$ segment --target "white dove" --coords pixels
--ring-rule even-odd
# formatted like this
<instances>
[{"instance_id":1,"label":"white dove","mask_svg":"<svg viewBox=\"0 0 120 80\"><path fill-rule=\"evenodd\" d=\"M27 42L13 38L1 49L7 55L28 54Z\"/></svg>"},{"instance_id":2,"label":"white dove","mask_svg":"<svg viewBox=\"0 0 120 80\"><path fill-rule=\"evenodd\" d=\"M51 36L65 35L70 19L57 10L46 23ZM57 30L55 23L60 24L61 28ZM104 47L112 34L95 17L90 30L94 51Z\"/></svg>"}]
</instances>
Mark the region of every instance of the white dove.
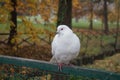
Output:
<instances>
[{"instance_id":1,"label":"white dove","mask_svg":"<svg viewBox=\"0 0 120 80\"><path fill-rule=\"evenodd\" d=\"M63 64L69 64L69 62L78 56L80 49L80 41L79 39L68 26L64 25L59 25L57 29L57 33L54 38L51 45L52 49L52 53L53 57L52 58L50 61L52 63L57 63L59 67L59 70L61 70Z\"/></svg>"}]
</instances>

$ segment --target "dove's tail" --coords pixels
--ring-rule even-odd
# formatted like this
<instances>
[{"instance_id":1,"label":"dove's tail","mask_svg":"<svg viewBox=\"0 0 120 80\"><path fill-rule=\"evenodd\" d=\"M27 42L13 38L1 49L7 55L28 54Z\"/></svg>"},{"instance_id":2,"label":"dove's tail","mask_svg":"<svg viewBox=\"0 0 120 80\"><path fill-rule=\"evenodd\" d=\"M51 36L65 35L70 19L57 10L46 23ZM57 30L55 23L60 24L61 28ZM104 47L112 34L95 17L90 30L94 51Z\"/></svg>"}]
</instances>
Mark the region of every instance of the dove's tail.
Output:
<instances>
[{"instance_id":1,"label":"dove's tail","mask_svg":"<svg viewBox=\"0 0 120 80\"><path fill-rule=\"evenodd\" d=\"M50 63L56 64L57 62L55 57L53 56L50 61Z\"/></svg>"}]
</instances>

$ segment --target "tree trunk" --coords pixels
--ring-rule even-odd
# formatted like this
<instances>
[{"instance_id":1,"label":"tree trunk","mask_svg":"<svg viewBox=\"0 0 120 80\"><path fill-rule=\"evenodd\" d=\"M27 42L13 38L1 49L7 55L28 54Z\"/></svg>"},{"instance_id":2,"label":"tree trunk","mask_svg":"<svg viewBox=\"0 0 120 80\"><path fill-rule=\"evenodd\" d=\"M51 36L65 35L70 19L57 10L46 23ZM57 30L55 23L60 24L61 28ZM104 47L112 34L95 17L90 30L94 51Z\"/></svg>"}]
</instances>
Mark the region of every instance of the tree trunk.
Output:
<instances>
[{"instance_id":1,"label":"tree trunk","mask_svg":"<svg viewBox=\"0 0 120 80\"><path fill-rule=\"evenodd\" d=\"M93 27L93 5L91 1L90 4L90 23L89 27L92 31Z\"/></svg>"},{"instance_id":2,"label":"tree trunk","mask_svg":"<svg viewBox=\"0 0 120 80\"><path fill-rule=\"evenodd\" d=\"M118 37L119 29L119 23L120 13L119 9L120 11L120 7L118 3L117 10L117 21L116 30L115 43L115 50L117 50Z\"/></svg>"},{"instance_id":3,"label":"tree trunk","mask_svg":"<svg viewBox=\"0 0 120 80\"><path fill-rule=\"evenodd\" d=\"M71 17L72 13L72 0L59 0L58 14L57 26L63 24L69 26L71 28L72 28L71 24L72 18L71 19L72 15Z\"/></svg>"},{"instance_id":4,"label":"tree trunk","mask_svg":"<svg viewBox=\"0 0 120 80\"><path fill-rule=\"evenodd\" d=\"M14 25L10 25L10 31L8 41L8 45L13 46L16 44L12 42L12 40L15 36L17 33L17 18L16 5L16 3L17 5L16 0L11 0L12 4L13 10L11 13L11 20Z\"/></svg>"},{"instance_id":5,"label":"tree trunk","mask_svg":"<svg viewBox=\"0 0 120 80\"><path fill-rule=\"evenodd\" d=\"M107 33L109 32L108 21L108 17L107 4L107 0L104 0L104 32Z\"/></svg>"}]
</instances>

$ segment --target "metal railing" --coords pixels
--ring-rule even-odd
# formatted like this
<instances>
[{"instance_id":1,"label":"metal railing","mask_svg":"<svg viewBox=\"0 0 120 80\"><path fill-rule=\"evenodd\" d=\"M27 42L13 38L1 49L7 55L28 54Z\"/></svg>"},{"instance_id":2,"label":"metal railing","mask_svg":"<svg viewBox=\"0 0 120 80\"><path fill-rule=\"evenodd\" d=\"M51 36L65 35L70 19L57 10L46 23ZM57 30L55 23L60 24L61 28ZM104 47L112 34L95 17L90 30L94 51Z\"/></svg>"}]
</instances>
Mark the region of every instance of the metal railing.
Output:
<instances>
[{"instance_id":1,"label":"metal railing","mask_svg":"<svg viewBox=\"0 0 120 80\"><path fill-rule=\"evenodd\" d=\"M33 72L29 72L29 76L28 74L23 74L19 72L18 73L14 71L12 73L9 73L9 77L8 76L7 74L7 78L8 77L7 79L9 80L9 78L10 78L11 74L15 77L11 79L10 80L116 80L120 80L120 74L106 71L99 70L93 69L84 68L80 67L73 66L69 67L71 66L64 66L62 67L62 71L60 71L58 70L58 66L54 64L52 64L48 62L36 60L23 58L15 57L0 55L0 65L2 66L4 64L8 64L13 66L14 65L16 68L22 67L23 66L28 67L33 69L37 69L37 71ZM0 70L0 75L1 75L6 72L4 70ZM21 76L21 75L23 76L19 79L16 79ZM44 75L45 79L42 79ZM40 76L40 78L38 79L38 76ZM20 66L18 67L15 66ZM30 71L32 71L31 69ZM8 74L8 72L6 73ZM26 75L26 79L25 77ZM3 78L2 80L4 80Z\"/></svg>"}]
</instances>

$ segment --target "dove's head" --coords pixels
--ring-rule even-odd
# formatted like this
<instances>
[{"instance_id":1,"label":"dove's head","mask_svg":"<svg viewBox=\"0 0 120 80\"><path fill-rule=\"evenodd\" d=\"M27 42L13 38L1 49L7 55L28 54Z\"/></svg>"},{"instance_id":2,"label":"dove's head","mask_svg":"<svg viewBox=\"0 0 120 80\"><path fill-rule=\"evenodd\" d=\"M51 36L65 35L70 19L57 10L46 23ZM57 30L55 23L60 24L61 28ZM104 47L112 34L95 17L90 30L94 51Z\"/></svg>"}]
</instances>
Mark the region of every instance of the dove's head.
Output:
<instances>
[{"instance_id":1,"label":"dove's head","mask_svg":"<svg viewBox=\"0 0 120 80\"><path fill-rule=\"evenodd\" d=\"M57 29L57 34L63 34L72 33L72 30L66 25L59 25Z\"/></svg>"}]
</instances>

